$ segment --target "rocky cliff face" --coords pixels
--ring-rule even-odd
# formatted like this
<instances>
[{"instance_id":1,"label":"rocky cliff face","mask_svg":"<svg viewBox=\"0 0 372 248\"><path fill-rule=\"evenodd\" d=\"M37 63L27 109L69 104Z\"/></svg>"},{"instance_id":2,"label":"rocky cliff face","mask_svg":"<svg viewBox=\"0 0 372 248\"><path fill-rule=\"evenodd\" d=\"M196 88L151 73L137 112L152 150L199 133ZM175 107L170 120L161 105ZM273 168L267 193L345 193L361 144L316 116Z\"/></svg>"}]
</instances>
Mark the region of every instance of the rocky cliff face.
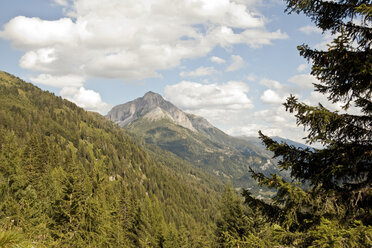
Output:
<instances>
[{"instance_id":1,"label":"rocky cliff face","mask_svg":"<svg viewBox=\"0 0 372 248\"><path fill-rule=\"evenodd\" d=\"M171 120L178 125L179 125L195 132L197 131L192 122L194 118L190 118L191 115L186 114L171 103L163 99L161 95L150 91L143 96L127 103L115 106L107 115L108 118L118 124L119 126L124 127L136 120L143 117L152 120L156 120L165 118Z\"/></svg>"}]
</instances>

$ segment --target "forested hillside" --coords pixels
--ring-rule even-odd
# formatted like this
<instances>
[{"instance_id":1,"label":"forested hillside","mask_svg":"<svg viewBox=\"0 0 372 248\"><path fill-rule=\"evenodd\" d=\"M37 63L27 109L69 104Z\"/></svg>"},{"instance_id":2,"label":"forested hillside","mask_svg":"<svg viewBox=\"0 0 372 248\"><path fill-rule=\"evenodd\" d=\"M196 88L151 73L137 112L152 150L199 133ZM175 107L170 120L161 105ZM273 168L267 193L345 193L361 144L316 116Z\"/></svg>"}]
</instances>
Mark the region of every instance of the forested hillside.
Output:
<instances>
[{"instance_id":1,"label":"forested hillside","mask_svg":"<svg viewBox=\"0 0 372 248\"><path fill-rule=\"evenodd\" d=\"M160 151L147 151L127 135L125 131L98 114L85 111L72 103L36 87L4 72L0 72L0 240L24 246L45 247L214 247L214 223L220 197L221 185L218 180L171 156L162 156Z\"/></svg>"}]
</instances>

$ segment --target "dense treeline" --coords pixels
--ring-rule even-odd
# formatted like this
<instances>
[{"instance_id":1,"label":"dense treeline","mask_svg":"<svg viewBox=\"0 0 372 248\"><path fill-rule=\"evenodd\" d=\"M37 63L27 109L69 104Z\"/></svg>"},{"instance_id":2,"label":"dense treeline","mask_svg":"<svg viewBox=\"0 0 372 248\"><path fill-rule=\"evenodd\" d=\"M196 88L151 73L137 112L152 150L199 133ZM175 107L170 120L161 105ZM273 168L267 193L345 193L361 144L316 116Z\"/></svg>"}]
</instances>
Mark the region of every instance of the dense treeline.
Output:
<instances>
[{"instance_id":1,"label":"dense treeline","mask_svg":"<svg viewBox=\"0 0 372 248\"><path fill-rule=\"evenodd\" d=\"M100 115L85 111L74 104L53 95L8 74L0 72L0 247L4 243L38 247L205 247L213 246L214 219L219 197L217 192L221 187L218 181L176 158L160 157L157 163L154 158L155 152L150 155L121 129Z\"/></svg>"}]
</instances>

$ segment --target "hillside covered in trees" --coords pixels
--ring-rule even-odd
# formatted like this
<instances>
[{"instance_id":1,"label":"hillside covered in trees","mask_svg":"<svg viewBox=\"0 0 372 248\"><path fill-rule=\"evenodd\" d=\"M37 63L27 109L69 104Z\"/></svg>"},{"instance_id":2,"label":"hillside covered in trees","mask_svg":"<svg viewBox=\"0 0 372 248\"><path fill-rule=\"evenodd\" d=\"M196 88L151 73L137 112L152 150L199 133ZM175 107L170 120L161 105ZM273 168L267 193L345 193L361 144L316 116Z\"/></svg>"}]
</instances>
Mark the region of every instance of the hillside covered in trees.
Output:
<instances>
[{"instance_id":1,"label":"hillside covered in trees","mask_svg":"<svg viewBox=\"0 0 372 248\"><path fill-rule=\"evenodd\" d=\"M216 179L173 157L160 155L162 151L152 155L127 135L125 131L98 114L85 111L72 103L36 87L4 72L0 72L0 231L2 236L17 240L17 244L31 245L38 247L206 247L212 246L215 215L222 186Z\"/></svg>"},{"instance_id":2,"label":"hillside covered in trees","mask_svg":"<svg viewBox=\"0 0 372 248\"><path fill-rule=\"evenodd\" d=\"M98 114L86 111L66 100L44 91L5 72L0 72L0 247L195 247L248 248L332 247L372 247L372 178L371 174L372 152L372 30L372 8L369 1L361 0L320 1L287 0L287 12L304 13L323 31L330 31L335 38L326 51L313 49L306 45L298 46L299 53L313 64L311 74L319 80L314 89L326 95L330 102L342 104L345 112L330 111L322 105L310 106L293 96L288 97L284 105L290 113L294 113L298 124L308 131L307 141L309 145L317 142L323 145L321 149L291 145L276 141L260 132L260 138L278 161L278 169L287 170L292 178L288 180L277 174L267 175L251 168L250 172L261 188L273 190L275 195L269 200L255 195L246 188L240 195L228 182L224 189L218 178L206 172L153 144L147 144ZM351 105L357 109L358 113L349 112Z\"/></svg>"}]
</instances>

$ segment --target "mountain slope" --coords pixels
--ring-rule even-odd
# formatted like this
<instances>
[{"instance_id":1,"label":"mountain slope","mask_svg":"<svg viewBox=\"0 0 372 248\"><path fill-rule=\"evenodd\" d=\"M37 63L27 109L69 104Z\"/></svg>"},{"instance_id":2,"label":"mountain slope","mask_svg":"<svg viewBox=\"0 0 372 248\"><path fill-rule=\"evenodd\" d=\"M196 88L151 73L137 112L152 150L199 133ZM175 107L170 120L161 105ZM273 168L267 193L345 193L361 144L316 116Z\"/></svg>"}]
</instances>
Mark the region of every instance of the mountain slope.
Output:
<instances>
[{"instance_id":1,"label":"mountain slope","mask_svg":"<svg viewBox=\"0 0 372 248\"><path fill-rule=\"evenodd\" d=\"M204 170L214 174L224 181L232 181L236 187L255 188L257 184L250 176L249 167L253 168L257 171L268 174L278 172L275 168L268 152L247 141L229 136L211 125L208 121L201 117L183 112L172 104L166 101L158 94L150 92L142 97L128 103L116 106L108 113L107 117L129 131L144 139L147 144L154 144L173 153L179 157ZM181 116L183 118L175 118Z\"/></svg>"},{"instance_id":2,"label":"mountain slope","mask_svg":"<svg viewBox=\"0 0 372 248\"><path fill-rule=\"evenodd\" d=\"M19 232L36 247L167 247L176 247L182 243L197 244L208 247L213 240L213 224L221 186L217 180L179 159L162 155L161 151L147 150L138 144L122 129L98 114L86 111L66 100L44 91L9 74L0 71L0 230Z\"/></svg>"}]
</instances>

